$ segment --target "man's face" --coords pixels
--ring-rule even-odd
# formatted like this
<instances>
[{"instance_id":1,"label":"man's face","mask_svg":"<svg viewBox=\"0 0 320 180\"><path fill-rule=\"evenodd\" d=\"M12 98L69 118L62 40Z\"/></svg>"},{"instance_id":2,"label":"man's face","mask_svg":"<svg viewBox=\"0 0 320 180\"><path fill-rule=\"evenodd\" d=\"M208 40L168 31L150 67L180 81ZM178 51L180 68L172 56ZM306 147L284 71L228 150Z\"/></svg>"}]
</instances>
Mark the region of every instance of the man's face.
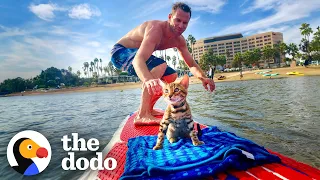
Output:
<instances>
[{"instance_id":1,"label":"man's face","mask_svg":"<svg viewBox=\"0 0 320 180\"><path fill-rule=\"evenodd\" d=\"M173 14L169 14L169 22L171 30L178 36L180 36L186 29L190 20L190 13L184 11L178 8L176 12Z\"/></svg>"}]
</instances>

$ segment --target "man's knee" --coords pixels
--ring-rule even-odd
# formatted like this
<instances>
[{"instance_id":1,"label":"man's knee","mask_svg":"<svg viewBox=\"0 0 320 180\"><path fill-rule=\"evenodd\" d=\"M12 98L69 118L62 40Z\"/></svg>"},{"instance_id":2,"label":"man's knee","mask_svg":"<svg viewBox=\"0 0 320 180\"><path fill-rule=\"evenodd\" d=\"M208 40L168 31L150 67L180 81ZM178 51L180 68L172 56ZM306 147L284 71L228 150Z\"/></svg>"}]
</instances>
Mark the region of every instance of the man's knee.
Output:
<instances>
[{"instance_id":1,"label":"man's knee","mask_svg":"<svg viewBox=\"0 0 320 180\"><path fill-rule=\"evenodd\" d=\"M175 81L176 80L178 76L177 73L175 73L165 76L164 75L161 79L167 83L171 83Z\"/></svg>"}]
</instances>

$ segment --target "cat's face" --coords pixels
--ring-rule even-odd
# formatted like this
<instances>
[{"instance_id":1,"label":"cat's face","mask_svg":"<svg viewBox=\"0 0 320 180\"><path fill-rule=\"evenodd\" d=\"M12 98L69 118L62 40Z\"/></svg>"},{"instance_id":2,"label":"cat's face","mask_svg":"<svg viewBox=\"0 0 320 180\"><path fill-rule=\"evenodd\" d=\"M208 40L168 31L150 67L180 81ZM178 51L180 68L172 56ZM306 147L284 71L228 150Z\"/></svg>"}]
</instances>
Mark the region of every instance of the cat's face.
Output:
<instances>
[{"instance_id":1,"label":"cat's face","mask_svg":"<svg viewBox=\"0 0 320 180\"><path fill-rule=\"evenodd\" d=\"M181 81L180 83L176 83L164 84L163 91L164 100L169 104L174 105L174 106L177 105L181 104L181 102L185 101L187 94L187 90L189 83L189 78L186 74Z\"/></svg>"}]
</instances>

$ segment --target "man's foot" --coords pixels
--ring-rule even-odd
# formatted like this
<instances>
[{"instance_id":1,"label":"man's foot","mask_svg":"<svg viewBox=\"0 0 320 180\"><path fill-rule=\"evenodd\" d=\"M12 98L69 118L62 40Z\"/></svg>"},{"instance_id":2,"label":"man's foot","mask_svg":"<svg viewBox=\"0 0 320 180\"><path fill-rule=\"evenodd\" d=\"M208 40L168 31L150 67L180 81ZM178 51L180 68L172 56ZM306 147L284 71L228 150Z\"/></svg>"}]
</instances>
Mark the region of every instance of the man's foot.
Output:
<instances>
[{"instance_id":1,"label":"man's foot","mask_svg":"<svg viewBox=\"0 0 320 180\"><path fill-rule=\"evenodd\" d=\"M155 109L153 109L151 113L153 116L163 116L164 115L164 111Z\"/></svg>"},{"instance_id":2,"label":"man's foot","mask_svg":"<svg viewBox=\"0 0 320 180\"><path fill-rule=\"evenodd\" d=\"M148 126L159 125L161 120L161 119L155 117L151 115L149 115L142 117L137 115L134 120L134 124L137 126Z\"/></svg>"}]
</instances>

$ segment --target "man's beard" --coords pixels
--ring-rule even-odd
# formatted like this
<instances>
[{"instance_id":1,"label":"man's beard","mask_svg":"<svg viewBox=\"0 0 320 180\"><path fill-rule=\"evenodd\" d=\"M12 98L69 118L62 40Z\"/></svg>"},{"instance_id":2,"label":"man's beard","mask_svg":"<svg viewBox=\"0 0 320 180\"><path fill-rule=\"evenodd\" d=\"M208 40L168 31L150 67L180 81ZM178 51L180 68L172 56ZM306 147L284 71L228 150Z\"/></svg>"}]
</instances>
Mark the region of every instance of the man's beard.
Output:
<instances>
[{"instance_id":1,"label":"man's beard","mask_svg":"<svg viewBox=\"0 0 320 180\"><path fill-rule=\"evenodd\" d=\"M180 33L177 31L176 30L174 26L174 24L173 26L170 22L169 25L169 26L172 32L176 35L180 36L182 33Z\"/></svg>"}]
</instances>

